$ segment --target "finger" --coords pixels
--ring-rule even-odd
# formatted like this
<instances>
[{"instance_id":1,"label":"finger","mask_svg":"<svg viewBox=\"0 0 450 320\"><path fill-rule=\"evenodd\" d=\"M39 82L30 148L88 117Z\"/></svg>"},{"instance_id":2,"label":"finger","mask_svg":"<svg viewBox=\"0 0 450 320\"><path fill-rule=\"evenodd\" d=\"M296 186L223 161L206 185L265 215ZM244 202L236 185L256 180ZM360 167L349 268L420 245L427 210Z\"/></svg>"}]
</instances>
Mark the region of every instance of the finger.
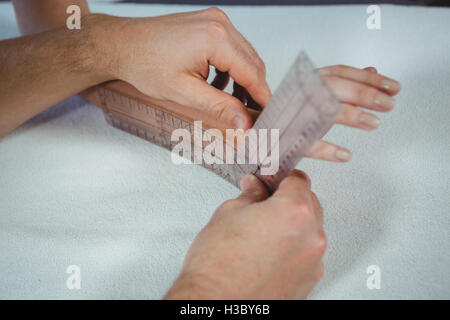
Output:
<instances>
[{"instance_id":1,"label":"finger","mask_svg":"<svg viewBox=\"0 0 450 320\"><path fill-rule=\"evenodd\" d=\"M338 65L334 66L325 67L318 70L320 74L326 76L337 76L343 78L360 82L374 87L384 91L391 95L397 94L400 90L401 86L399 82L393 79L384 76L373 71L373 69L366 70L344 65Z\"/></svg>"},{"instance_id":2,"label":"finger","mask_svg":"<svg viewBox=\"0 0 450 320\"><path fill-rule=\"evenodd\" d=\"M307 157L317 159L329 161L334 162L348 162L352 156L351 152L347 149L322 140L318 140L312 147L308 152Z\"/></svg>"},{"instance_id":3,"label":"finger","mask_svg":"<svg viewBox=\"0 0 450 320\"><path fill-rule=\"evenodd\" d=\"M213 43L208 46L209 50L207 58L210 64L222 71L227 72L237 82L246 89L256 102L261 106L265 106L270 98L271 94L270 89L266 81L265 65L260 57L243 36L238 33L230 23L223 33L231 33L231 36L223 35L215 38Z\"/></svg>"},{"instance_id":4,"label":"finger","mask_svg":"<svg viewBox=\"0 0 450 320\"><path fill-rule=\"evenodd\" d=\"M267 188L264 185L257 177L251 174L247 174L241 179L240 184L241 189L243 193L236 199L239 199L241 203L248 204L261 201L267 198L269 195Z\"/></svg>"},{"instance_id":5,"label":"finger","mask_svg":"<svg viewBox=\"0 0 450 320\"><path fill-rule=\"evenodd\" d=\"M371 67L367 67L363 69L374 73L378 73L377 69L375 67L369 66Z\"/></svg>"},{"instance_id":6,"label":"finger","mask_svg":"<svg viewBox=\"0 0 450 320\"><path fill-rule=\"evenodd\" d=\"M233 93L232 95L234 96L244 103L249 108L254 110L261 111L262 109L253 99L250 94L246 91L246 89L241 86L235 81L234 80L233 87Z\"/></svg>"},{"instance_id":7,"label":"finger","mask_svg":"<svg viewBox=\"0 0 450 320\"><path fill-rule=\"evenodd\" d=\"M356 128L367 130L373 130L377 128L380 123L380 119L376 116L372 114L365 112L359 108L355 106L348 104L343 104L342 110L336 119L336 123Z\"/></svg>"},{"instance_id":8,"label":"finger","mask_svg":"<svg viewBox=\"0 0 450 320\"><path fill-rule=\"evenodd\" d=\"M227 72L223 72L217 69L215 69L216 75L212 82L211 83L212 86L220 90L224 90L228 83L230 78L228 73Z\"/></svg>"},{"instance_id":9,"label":"finger","mask_svg":"<svg viewBox=\"0 0 450 320\"><path fill-rule=\"evenodd\" d=\"M190 78L184 81L183 91L185 99L193 106L208 114L211 118L216 120L222 126L226 128L231 128L247 130L252 127L252 120L244 105L237 99L231 95L212 86L200 79L196 78Z\"/></svg>"},{"instance_id":10,"label":"finger","mask_svg":"<svg viewBox=\"0 0 450 320\"><path fill-rule=\"evenodd\" d=\"M257 110L261 110L267 103L271 96L270 89L266 81L266 68L264 63L254 48L246 38L230 23L232 31L235 33L237 40L238 46L242 49L242 53L247 55L249 59L255 61L256 67L262 72L264 81L264 86L266 86L264 94L262 97L259 97L258 93L255 94L254 90L245 85L247 94L247 106L253 109Z\"/></svg>"},{"instance_id":11,"label":"finger","mask_svg":"<svg viewBox=\"0 0 450 320\"><path fill-rule=\"evenodd\" d=\"M273 197L281 197L279 196L295 198L304 197L310 197L311 181L309 177L305 172L297 170L293 170L289 176L282 180L278 188L274 193Z\"/></svg>"},{"instance_id":12,"label":"finger","mask_svg":"<svg viewBox=\"0 0 450 320\"><path fill-rule=\"evenodd\" d=\"M256 103L248 92L246 90L247 107L256 110L261 111L262 109L262 107Z\"/></svg>"},{"instance_id":13,"label":"finger","mask_svg":"<svg viewBox=\"0 0 450 320\"><path fill-rule=\"evenodd\" d=\"M395 106L395 101L393 97L369 85L354 81L334 76L326 76L325 79L336 95L341 102L356 105L378 111L383 112L389 111Z\"/></svg>"}]
</instances>

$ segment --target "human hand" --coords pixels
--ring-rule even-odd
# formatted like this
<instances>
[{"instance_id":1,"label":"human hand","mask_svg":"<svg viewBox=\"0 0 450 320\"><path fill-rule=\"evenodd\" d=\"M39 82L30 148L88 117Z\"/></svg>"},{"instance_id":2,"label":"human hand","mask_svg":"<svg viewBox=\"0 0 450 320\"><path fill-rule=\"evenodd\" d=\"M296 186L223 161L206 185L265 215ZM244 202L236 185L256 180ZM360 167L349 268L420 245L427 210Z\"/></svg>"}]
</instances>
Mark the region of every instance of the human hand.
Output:
<instances>
[{"instance_id":1,"label":"human hand","mask_svg":"<svg viewBox=\"0 0 450 320\"><path fill-rule=\"evenodd\" d=\"M184 265L179 277L166 295L165 299L282 299L305 298L324 273L321 258L326 248L326 239L324 231L322 210L318 200L310 188L310 181L305 173L296 170L283 181L273 195L269 197L264 185L254 176L248 175L241 180L242 193L238 198L226 201L216 211L211 220L195 239L185 259Z\"/></svg>"},{"instance_id":2,"label":"human hand","mask_svg":"<svg viewBox=\"0 0 450 320\"><path fill-rule=\"evenodd\" d=\"M179 114L186 114L194 119L209 118L214 123L222 128L250 128L253 122L245 106L256 109L266 106L271 94L265 78L265 67L262 60L244 37L237 31L223 12L215 7L205 10L148 18L126 18L108 17L115 20L112 41L114 52L107 55L116 57L112 67L115 77L128 82L151 98L163 105L172 105ZM365 108L380 112L390 111L395 105L394 97L400 90L399 83L380 74L372 67L362 69L341 65L319 68L318 70L344 106L335 123L365 130L374 130L379 124L379 117L361 110ZM313 158L339 162L349 161L352 153L347 149L319 139L306 156ZM219 72L211 85L207 83L210 65L214 65ZM222 90L229 81L230 75L235 82L233 96Z\"/></svg>"},{"instance_id":3,"label":"human hand","mask_svg":"<svg viewBox=\"0 0 450 320\"><path fill-rule=\"evenodd\" d=\"M376 116L363 110L368 109L379 112L388 112L394 107L395 101L393 97L400 91L401 87L397 81L384 76L378 73L374 67L368 67L363 69L342 65L338 65L320 68L318 71L331 88L341 103L343 107L335 122L347 126L367 130L375 130L379 125L380 119ZM350 160L351 156L351 152L347 149L322 140L318 140L309 152L308 157L330 161L343 162Z\"/></svg>"},{"instance_id":4,"label":"human hand","mask_svg":"<svg viewBox=\"0 0 450 320\"><path fill-rule=\"evenodd\" d=\"M265 105L270 97L270 90L265 78L265 65L256 52L244 37L238 32L224 13L215 7L205 10L147 18L127 18L109 17L109 30L110 54L116 58L111 65L115 77L131 84L143 93L165 105L174 104L180 107L178 111L191 117L196 113L211 119L225 128L241 128L245 130L251 127L252 120L243 103L235 97L207 83L210 64L223 72L228 72L232 78L244 87L258 104Z\"/></svg>"},{"instance_id":5,"label":"human hand","mask_svg":"<svg viewBox=\"0 0 450 320\"><path fill-rule=\"evenodd\" d=\"M368 67L364 69L360 69L343 65L336 65L320 68L318 70L319 74L324 78L342 104L342 110L336 119L335 123L365 130L375 130L379 125L380 119L376 116L363 110L365 108L381 112L391 111L395 103L394 97L400 90L400 84L395 80L386 77L378 73L374 67ZM319 139L313 146L306 157L338 162L344 162L350 160L351 156L351 152L347 149ZM245 89L235 82L233 86L233 94L249 107L256 110L261 110L261 107L256 103ZM230 78L228 74L217 71L217 75L212 84L217 87L223 89Z\"/></svg>"}]
</instances>

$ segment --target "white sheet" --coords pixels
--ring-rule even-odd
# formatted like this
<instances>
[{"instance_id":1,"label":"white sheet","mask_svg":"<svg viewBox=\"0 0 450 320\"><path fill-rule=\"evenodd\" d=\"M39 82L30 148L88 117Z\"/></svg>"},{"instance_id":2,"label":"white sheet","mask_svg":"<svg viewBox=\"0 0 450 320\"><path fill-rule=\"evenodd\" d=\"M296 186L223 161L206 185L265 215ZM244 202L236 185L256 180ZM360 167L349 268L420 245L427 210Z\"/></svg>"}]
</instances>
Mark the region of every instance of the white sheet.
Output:
<instances>
[{"instance_id":1,"label":"white sheet","mask_svg":"<svg viewBox=\"0 0 450 320\"><path fill-rule=\"evenodd\" d=\"M348 146L354 153L354 159L346 165L307 160L298 165L312 177L313 187L324 207L329 246L325 259L326 274L310 298L360 298L364 299L393 298L450 298L449 192L450 154L449 124L450 114L450 66L449 9L407 7L384 5L381 10L382 30L376 31L366 29L366 6L290 7L223 7L237 27L252 43L266 62L269 83L274 90L300 49L305 49L318 66L342 63L361 67L372 65L403 83L403 91L393 112L382 116L382 126L375 132L367 133L345 128L335 128L327 136L329 140ZM73 97L39 116L0 141L0 298L161 298L177 275L189 244L221 202L238 194L238 190L209 172L197 166L174 166L170 160L170 153L145 141L109 127L105 122L101 111L78 97ZM202 7L122 4L92 4L93 11L124 15L154 15L198 9ZM0 6L0 38L18 36L11 4L3 2ZM81 269L81 290L69 290L66 286L66 267L77 264ZM381 290L369 290L366 286L366 267L377 264L381 269Z\"/></svg>"}]
</instances>

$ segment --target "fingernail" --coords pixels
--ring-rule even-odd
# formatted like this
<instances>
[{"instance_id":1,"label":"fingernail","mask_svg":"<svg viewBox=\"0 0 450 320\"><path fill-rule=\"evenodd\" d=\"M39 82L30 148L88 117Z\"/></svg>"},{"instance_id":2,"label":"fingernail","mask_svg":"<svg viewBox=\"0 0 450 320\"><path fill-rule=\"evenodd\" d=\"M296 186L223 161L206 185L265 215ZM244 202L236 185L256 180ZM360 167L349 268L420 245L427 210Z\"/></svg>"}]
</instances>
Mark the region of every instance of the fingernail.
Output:
<instances>
[{"instance_id":1,"label":"fingernail","mask_svg":"<svg viewBox=\"0 0 450 320\"><path fill-rule=\"evenodd\" d=\"M242 117L238 116L235 116L233 119L233 123L235 127L235 128L240 129L245 129L245 121Z\"/></svg>"},{"instance_id":2,"label":"fingernail","mask_svg":"<svg viewBox=\"0 0 450 320\"><path fill-rule=\"evenodd\" d=\"M245 191L250 185L255 178L255 176L251 174L247 174L241 179L240 183L240 187L242 191Z\"/></svg>"},{"instance_id":3,"label":"fingernail","mask_svg":"<svg viewBox=\"0 0 450 320\"><path fill-rule=\"evenodd\" d=\"M375 67L371 66L366 68L368 68L368 71L375 73L377 73L377 69Z\"/></svg>"},{"instance_id":4,"label":"fingernail","mask_svg":"<svg viewBox=\"0 0 450 320\"><path fill-rule=\"evenodd\" d=\"M386 90L392 91L396 91L400 90L401 87L399 82L396 81L391 79L383 79L381 83L381 87L385 89Z\"/></svg>"},{"instance_id":5,"label":"fingernail","mask_svg":"<svg viewBox=\"0 0 450 320\"><path fill-rule=\"evenodd\" d=\"M345 150L344 150L341 149L336 152L336 156L339 160L344 161L348 161L350 160L352 156L350 152Z\"/></svg>"},{"instance_id":6,"label":"fingernail","mask_svg":"<svg viewBox=\"0 0 450 320\"><path fill-rule=\"evenodd\" d=\"M375 104L385 109L387 109L389 110L393 108L395 104L395 99L390 96L383 93L378 93L375 99Z\"/></svg>"},{"instance_id":7,"label":"fingernail","mask_svg":"<svg viewBox=\"0 0 450 320\"><path fill-rule=\"evenodd\" d=\"M360 116L360 122L365 124L373 128L377 128L379 126L380 122L379 118L375 116L370 114L365 113Z\"/></svg>"}]
</instances>

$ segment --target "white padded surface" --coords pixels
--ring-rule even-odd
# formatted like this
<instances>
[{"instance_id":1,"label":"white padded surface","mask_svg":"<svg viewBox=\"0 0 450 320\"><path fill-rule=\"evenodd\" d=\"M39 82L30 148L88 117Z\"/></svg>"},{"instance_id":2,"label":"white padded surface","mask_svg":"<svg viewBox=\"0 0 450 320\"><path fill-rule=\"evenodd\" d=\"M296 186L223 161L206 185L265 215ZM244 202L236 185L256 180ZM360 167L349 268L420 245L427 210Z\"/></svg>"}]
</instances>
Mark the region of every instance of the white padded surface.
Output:
<instances>
[{"instance_id":1,"label":"white padded surface","mask_svg":"<svg viewBox=\"0 0 450 320\"><path fill-rule=\"evenodd\" d=\"M400 80L403 86L395 111L382 116L382 125L376 132L369 133L336 126L327 136L328 140L348 146L355 154L349 164L337 164L306 160L298 166L311 176L314 190L323 204L329 245L325 259L326 271L324 278L312 293L311 298L360 298L364 299L397 298L450 298L449 226L450 124L450 66L449 9L406 7L381 5L382 30L370 31L365 26L366 6L288 7L222 7L237 27L251 42L266 62L269 83L274 90L297 53L304 48L317 66L342 63L362 67L373 65L381 72ZM78 97L73 97L37 117L0 141L0 298L161 298L175 278L191 241L221 202L238 195L239 191L213 174L197 166L176 166L171 163L169 152L140 139L109 127L105 122L101 111ZM120 15L149 16L196 9L202 7L120 4L91 4L93 11ZM0 8L0 39L18 35L11 3L1 3ZM81 267L82 289L67 290L65 269L72 263ZM381 290L366 289L366 268L374 263L381 268Z\"/></svg>"}]
</instances>

